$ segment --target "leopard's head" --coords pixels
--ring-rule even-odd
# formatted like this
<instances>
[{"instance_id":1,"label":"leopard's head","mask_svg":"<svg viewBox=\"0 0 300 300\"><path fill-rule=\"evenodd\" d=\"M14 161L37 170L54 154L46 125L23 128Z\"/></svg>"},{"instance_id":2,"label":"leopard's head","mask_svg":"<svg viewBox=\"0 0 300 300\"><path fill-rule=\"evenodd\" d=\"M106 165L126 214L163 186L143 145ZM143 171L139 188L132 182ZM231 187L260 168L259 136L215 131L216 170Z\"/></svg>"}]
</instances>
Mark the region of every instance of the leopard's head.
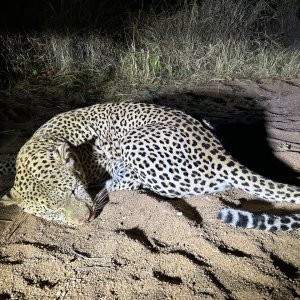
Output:
<instances>
[{"instance_id":1,"label":"leopard's head","mask_svg":"<svg viewBox=\"0 0 300 300\"><path fill-rule=\"evenodd\" d=\"M89 220L94 216L93 201L87 190L87 185L84 177L81 171L80 164L73 156L68 144L64 142L52 145L48 145L46 140L32 139L23 146L18 155L16 166L16 175L13 187L10 190L0 201L5 205L17 205L26 212L48 220L52 220L69 225L78 225Z\"/></svg>"}]
</instances>

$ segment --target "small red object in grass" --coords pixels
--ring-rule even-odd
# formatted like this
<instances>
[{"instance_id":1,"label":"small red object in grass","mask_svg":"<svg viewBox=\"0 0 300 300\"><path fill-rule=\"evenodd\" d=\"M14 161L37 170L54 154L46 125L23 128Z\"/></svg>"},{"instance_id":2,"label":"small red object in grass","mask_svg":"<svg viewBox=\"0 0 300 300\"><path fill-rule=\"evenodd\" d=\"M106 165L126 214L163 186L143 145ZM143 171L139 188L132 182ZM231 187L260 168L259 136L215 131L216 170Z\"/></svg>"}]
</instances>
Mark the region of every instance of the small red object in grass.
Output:
<instances>
[{"instance_id":1,"label":"small red object in grass","mask_svg":"<svg viewBox=\"0 0 300 300\"><path fill-rule=\"evenodd\" d=\"M50 79L57 73L55 69L53 68L51 68L41 73L38 77L40 79L46 80Z\"/></svg>"}]
</instances>

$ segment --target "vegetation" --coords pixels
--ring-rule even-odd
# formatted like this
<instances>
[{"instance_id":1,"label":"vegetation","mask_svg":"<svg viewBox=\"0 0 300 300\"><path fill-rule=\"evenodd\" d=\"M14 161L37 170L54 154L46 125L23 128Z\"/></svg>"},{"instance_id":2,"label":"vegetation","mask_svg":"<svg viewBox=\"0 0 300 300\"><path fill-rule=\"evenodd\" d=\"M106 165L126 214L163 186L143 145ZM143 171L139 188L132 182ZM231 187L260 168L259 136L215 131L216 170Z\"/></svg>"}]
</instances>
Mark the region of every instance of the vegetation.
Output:
<instances>
[{"instance_id":1,"label":"vegetation","mask_svg":"<svg viewBox=\"0 0 300 300\"><path fill-rule=\"evenodd\" d=\"M56 33L51 32L40 34L13 34L1 36L2 55L7 63L7 76L11 87L28 89L39 86L58 87L77 87L102 91L109 96L121 93L130 94L148 88L152 89L164 85L179 85L213 80L234 79L283 78L300 76L300 50L283 47L280 31L280 9L272 7L267 0L250 1L246 0L202 0L199 4L196 0L191 3L187 1L178 8L171 10L143 12L132 18L122 36L110 37L97 30L91 30L78 33Z\"/></svg>"}]
</instances>

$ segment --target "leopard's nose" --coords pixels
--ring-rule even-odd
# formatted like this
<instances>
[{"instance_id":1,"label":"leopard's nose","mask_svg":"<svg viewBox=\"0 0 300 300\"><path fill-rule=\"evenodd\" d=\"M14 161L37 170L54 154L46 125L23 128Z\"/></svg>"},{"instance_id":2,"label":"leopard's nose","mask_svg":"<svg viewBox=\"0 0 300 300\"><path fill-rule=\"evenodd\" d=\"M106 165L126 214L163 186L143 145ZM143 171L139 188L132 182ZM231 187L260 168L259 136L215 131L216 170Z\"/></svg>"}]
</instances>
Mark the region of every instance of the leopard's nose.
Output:
<instances>
[{"instance_id":1,"label":"leopard's nose","mask_svg":"<svg viewBox=\"0 0 300 300\"><path fill-rule=\"evenodd\" d=\"M65 205L62 208L64 215L65 213L65 218L67 223L75 225L79 225L87 222L91 220L94 214L93 211L92 207L88 204L82 201L79 201L75 199L71 198L69 198Z\"/></svg>"}]
</instances>

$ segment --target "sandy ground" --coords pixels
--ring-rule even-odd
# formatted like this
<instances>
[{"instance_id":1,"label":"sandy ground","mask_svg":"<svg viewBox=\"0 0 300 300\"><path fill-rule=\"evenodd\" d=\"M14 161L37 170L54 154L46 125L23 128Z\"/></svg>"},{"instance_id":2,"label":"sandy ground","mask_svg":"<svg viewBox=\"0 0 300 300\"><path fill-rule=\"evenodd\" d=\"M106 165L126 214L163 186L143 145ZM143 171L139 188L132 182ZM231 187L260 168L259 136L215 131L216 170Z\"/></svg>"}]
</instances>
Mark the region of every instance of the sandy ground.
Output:
<instances>
[{"instance_id":1,"label":"sandy ground","mask_svg":"<svg viewBox=\"0 0 300 300\"><path fill-rule=\"evenodd\" d=\"M256 230L237 229L221 223L216 217L220 208L230 205L234 206L241 205L244 209L269 210L295 209L295 207L278 204L271 208L237 190L233 190L209 196L192 198L186 201L180 200L167 200L142 192L121 191L110 194L110 201L96 220L79 228L72 228L45 221L32 216L24 215L15 208L9 210L2 208L0 212L1 219L13 220L10 222L1 221L0 274L0 299L254 299L300 299L300 230L288 233L268 233ZM297 170L300 166L299 156L295 156L294 160L288 162ZM3 187L11 184L3 179L1 183ZM288 157L281 153L281 157L289 161ZM18 229L13 233L14 228Z\"/></svg>"}]
</instances>

